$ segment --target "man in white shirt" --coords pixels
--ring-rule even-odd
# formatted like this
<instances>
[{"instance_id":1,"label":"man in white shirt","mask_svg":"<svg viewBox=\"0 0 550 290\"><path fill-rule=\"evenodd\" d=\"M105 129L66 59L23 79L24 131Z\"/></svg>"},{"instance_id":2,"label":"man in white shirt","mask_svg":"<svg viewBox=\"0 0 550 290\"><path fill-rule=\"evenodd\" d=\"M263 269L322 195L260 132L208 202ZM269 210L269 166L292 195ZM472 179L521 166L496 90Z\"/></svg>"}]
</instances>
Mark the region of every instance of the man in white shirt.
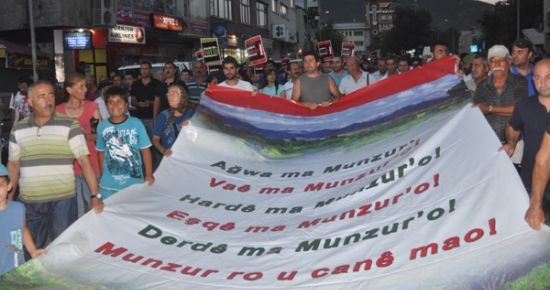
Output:
<instances>
[{"instance_id":1,"label":"man in white shirt","mask_svg":"<svg viewBox=\"0 0 550 290\"><path fill-rule=\"evenodd\" d=\"M294 85L294 83L300 76L302 71L300 65L300 63L296 62L291 62L288 68L288 72L291 78L291 80L285 83L284 87L285 89L287 99L291 100L292 96L292 93Z\"/></svg>"},{"instance_id":2,"label":"man in white shirt","mask_svg":"<svg viewBox=\"0 0 550 290\"><path fill-rule=\"evenodd\" d=\"M221 86L233 88L248 91L253 92L253 86L248 82L237 79L239 69L239 65L237 61L234 57L229 56L224 59L223 64L223 72L226 80L218 85Z\"/></svg>"},{"instance_id":3,"label":"man in white shirt","mask_svg":"<svg viewBox=\"0 0 550 290\"><path fill-rule=\"evenodd\" d=\"M384 59L378 59L377 62L377 67L378 71L374 72L373 75L377 80L379 80L383 77L387 75L387 70L386 66L385 61ZM349 68L347 69L349 70ZM349 75L349 71L348 72Z\"/></svg>"},{"instance_id":4,"label":"man in white shirt","mask_svg":"<svg viewBox=\"0 0 550 290\"><path fill-rule=\"evenodd\" d=\"M341 82L339 86L339 90L342 95L348 95L357 90L377 82L377 79L372 75L360 69L360 59L357 57L350 57L347 62L348 68L348 74Z\"/></svg>"},{"instance_id":5,"label":"man in white shirt","mask_svg":"<svg viewBox=\"0 0 550 290\"><path fill-rule=\"evenodd\" d=\"M9 109L11 110L11 126L17 123L20 119L19 117L20 113L18 107L21 101L27 94L28 87L33 84L33 80L26 76L21 76L18 81L19 92L12 94L9 105Z\"/></svg>"}]
</instances>

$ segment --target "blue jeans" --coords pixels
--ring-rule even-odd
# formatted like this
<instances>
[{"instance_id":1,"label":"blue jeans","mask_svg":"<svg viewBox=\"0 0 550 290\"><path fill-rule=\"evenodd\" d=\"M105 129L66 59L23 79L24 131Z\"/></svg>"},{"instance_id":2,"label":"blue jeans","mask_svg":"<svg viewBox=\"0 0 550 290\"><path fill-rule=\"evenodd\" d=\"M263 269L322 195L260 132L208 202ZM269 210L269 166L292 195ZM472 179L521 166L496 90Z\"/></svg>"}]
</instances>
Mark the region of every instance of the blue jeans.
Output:
<instances>
[{"instance_id":1,"label":"blue jeans","mask_svg":"<svg viewBox=\"0 0 550 290\"><path fill-rule=\"evenodd\" d=\"M152 163L153 167L153 173L157 169L159 165L162 158L162 156L159 151L154 148L154 146L151 146ZM140 119L143 124L144 125L148 135L150 141L151 139L152 141L153 127L153 123L152 119ZM145 168L143 168L143 172L145 175ZM144 166L144 161L143 164Z\"/></svg>"},{"instance_id":2,"label":"blue jeans","mask_svg":"<svg viewBox=\"0 0 550 290\"><path fill-rule=\"evenodd\" d=\"M75 221L77 220L77 207L76 196L74 196L63 200L37 203L29 203L23 202L26 210L26 223L36 246L36 248L44 248L49 233L52 242Z\"/></svg>"},{"instance_id":3,"label":"blue jeans","mask_svg":"<svg viewBox=\"0 0 550 290\"><path fill-rule=\"evenodd\" d=\"M78 218L82 217L86 212L85 204L86 204L88 209L92 208L91 207L91 194L89 190L89 188L85 179L83 175L75 175L76 189L77 208Z\"/></svg>"}]
</instances>

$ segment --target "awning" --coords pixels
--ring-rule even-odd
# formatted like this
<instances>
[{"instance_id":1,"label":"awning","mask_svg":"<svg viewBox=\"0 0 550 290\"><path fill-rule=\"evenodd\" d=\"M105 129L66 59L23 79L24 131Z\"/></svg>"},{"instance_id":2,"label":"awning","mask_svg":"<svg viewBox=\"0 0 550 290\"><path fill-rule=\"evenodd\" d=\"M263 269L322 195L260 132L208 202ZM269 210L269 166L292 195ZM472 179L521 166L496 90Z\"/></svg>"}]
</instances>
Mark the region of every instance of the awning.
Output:
<instances>
[{"instance_id":1,"label":"awning","mask_svg":"<svg viewBox=\"0 0 550 290\"><path fill-rule=\"evenodd\" d=\"M530 28L532 29L523 29L522 32L526 38L530 40L534 45L544 45L544 35L542 32L538 32L536 29Z\"/></svg>"},{"instance_id":2,"label":"awning","mask_svg":"<svg viewBox=\"0 0 550 290\"><path fill-rule=\"evenodd\" d=\"M29 69L33 69L32 53L31 49L23 45L18 44L8 41L4 40L0 40L0 48L6 51L4 56L5 58L6 68ZM36 50L37 58L37 68L41 70L46 70L50 68L50 62L51 55L47 53Z\"/></svg>"},{"instance_id":3,"label":"awning","mask_svg":"<svg viewBox=\"0 0 550 290\"><path fill-rule=\"evenodd\" d=\"M0 39L0 46L4 46L7 52L10 53L17 53L19 54L32 56L32 52L31 48L18 44L8 41ZM37 53L36 51L38 57L51 57L51 55L47 53L37 50Z\"/></svg>"}]
</instances>

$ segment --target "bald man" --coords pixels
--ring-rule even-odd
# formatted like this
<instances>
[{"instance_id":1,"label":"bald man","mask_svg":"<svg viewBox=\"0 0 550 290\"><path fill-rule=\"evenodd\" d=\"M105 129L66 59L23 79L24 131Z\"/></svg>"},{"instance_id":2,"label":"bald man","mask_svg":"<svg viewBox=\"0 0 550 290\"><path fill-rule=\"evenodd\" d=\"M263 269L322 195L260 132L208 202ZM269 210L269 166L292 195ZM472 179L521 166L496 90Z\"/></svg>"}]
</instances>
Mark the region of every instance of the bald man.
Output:
<instances>
[{"instance_id":1,"label":"bald man","mask_svg":"<svg viewBox=\"0 0 550 290\"><path fill-rule=\"evenodd\" d=\"M360 65L361 63L359 57L350 57L347 62L348 70L348 75L343 78L339 86L339 90L342 95L348 95L355 91L359 89L367 86L376 82L377 78L370 74L361 70Z\"/></svg>"},{"instance_id":2,"label":"bald man","mask_svg":"<svg viewBox=\"0 0 550 290\"><path fill-rule=\"evenodd\" d=\"M526 189L530 196L531 201L525 219L533 229L539 230L542 224L545 220L545 215L548 211L548 196L550 189L548 182L550 175L550 123L547 122L550 110L550 59L545 59L538 62L533 71L533 81L538 94L530 98L524 98L517 102L512 117L506 125L506 142L499 150L504 150L510 156L513 154L517 143L520 139L521 133L524 132L524 152L521 164L521 170L520 175Z\"/></svg>"}]
</instances>

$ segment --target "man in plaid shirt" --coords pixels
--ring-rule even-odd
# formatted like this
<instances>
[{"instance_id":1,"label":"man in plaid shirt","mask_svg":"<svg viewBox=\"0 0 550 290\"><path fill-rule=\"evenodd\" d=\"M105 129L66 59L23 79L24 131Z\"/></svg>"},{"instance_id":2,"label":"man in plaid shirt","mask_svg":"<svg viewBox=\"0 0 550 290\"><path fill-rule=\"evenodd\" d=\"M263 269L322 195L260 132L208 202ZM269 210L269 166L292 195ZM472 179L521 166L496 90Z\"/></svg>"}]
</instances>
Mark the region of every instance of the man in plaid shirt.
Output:
<instances>
[{"instance_id":1,"label":"man in plaid shirt","mask_svg":"<svg viewBox=\"0 0 550 290\"><path fill-rule=\"evenodd\" d=\"M31 106L28 103L28 96L25 96L22 100L21 98L18 108L19 114L19 118L20 120L30 116L31 115L33 111Z\"/></svg>"}]
</instances>

